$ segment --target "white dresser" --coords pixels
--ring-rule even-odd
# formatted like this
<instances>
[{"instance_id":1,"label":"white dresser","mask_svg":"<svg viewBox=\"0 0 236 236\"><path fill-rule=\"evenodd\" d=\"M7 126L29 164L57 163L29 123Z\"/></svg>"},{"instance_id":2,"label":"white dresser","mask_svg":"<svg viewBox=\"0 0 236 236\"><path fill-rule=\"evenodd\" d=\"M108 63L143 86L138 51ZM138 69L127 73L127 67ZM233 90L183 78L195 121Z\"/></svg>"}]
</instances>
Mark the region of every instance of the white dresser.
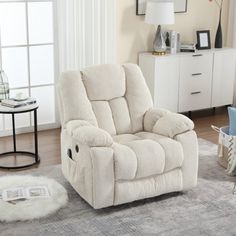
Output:
<instances>
[{"instance_id":1,"label":"white dresser","mask_svg":"<svg viewBox=\"0 0 236 236\"><path fill-rule=\"evenodd\" d=\"M155 56L150 53L141 53L139 56L139 64L146 80L154 101L154 107L164 108L176 112L184 112L229 105L233 103L236 60L236 49L226 48L222 49L217 49L197 51L196 53L180 53L173 55Z\"/></svg>"}]
</instances>

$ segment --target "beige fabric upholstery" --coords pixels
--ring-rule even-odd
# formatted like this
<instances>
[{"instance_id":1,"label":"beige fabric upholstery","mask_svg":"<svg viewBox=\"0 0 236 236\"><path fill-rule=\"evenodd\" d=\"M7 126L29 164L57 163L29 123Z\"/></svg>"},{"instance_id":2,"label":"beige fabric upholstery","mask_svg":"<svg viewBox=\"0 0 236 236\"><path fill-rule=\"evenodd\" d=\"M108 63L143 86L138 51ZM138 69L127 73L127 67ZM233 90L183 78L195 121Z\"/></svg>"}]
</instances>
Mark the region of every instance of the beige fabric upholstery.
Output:
<instances>
[{"instance_id":1,"label":"beige fabric upholstery","mask_svg":"<svg viewBox=\"0 0 236 236\"><path fill-rule=\"evenodd\" d=\"M190 119L183 115L179 114L168 114L163 117L160 118L156 123L153 129L153 132L159 134L173 138L175 135L187 132L188 131L193 130L194 126L194 124Z\"/></svg>"},{"instance_id":2,"label":"beige fabric upholstery","mask_svg":"<svg viewBox=\"0 0 236 236\"><path fill-rule=\"evenodd\" d=\"M88 123L89 122L83 121L71 121L67 123L66 127L67 133L75 139L80 143L86 145L90 147L108 147L112 145L113 144L113 140L110 134L108 133L104 130L93 126Z\"/></svg>"},{"instance_id":3,"label":"beige fabric upholstery","mask_svg":"<svg viewBox=\"0 0 236 236\"><path fill-rule=\"evenodd\" d=\"M92 166L90 150L91 148L85 145L79 145L80 150L78 155L77 151L76 153L75 146L79 143L69 135L65 129L63 129L61 135L61 155L62 167L62 171L65 177L70 183L73 187L80 195L83 198L91 205L94 205L93 198L93 166ZM68 149L72 150L73 159L68 158L67 153Z\"/></svg>"},{"instance_id":4,"label":"beige fabric upholstery","mask_svg":"<svg viewBox=\"0 0 236 236\"><path fill-rule=\"evenodd\" d=\"M116 180L132 180L136 179L143 178L154 175L173 170L173 169L181 167L184 159L182 145L178 142L172 139L159 135L152 133L145 132L141 132L134 135L119 135L113 137L114 141L119 142L113 145L115 166L115 174ZM152 166L149 164L152 163Z\"/></svg>"},{"instance_id":5,"label":"beige fabric upholstery","mask_svg":"<svg viewBox=\"0 0 236 236\"><path fill-rule=\"evenodd\" d=\"M99 128L94 127L90 126L83 126L85 127L78 128L73 131L72 137L76 139L81 144L87 145L90 147L108 147L112 145L113 144L113 140L109 133L106 132L106 131Z\"/></svg>"},{"instance_id":6,"label":"beige fabric upholstery","mask_svg":"<svg viewBox=\"0 0 236 236\"><path fill-rule=\"evenodd\" d=\"M128 104L130 117L131 118L132 126L132 133L138 132L143 130L143 118L145 114L149 109L153 107L153 103L152 100L151 95L145 82L145 80L140 69L139 69L137 65L131 64L127 64L123 66L125 71L126 77L126 94L125 96Z\"/></svg>"},{"instance_id":7,"label":"beige fabric upholstery","mask_svg":"<svg viewBox=\"0 0 236 236\"><path fill-rule=\"evenodd\" d=\"M58 83L58 92L59 100L61 115L61 119L62 125L65 125L67 121L76 120L85 120L94 125L97 126L97 120L92 109L92 106L87 96L86 91L81 78L80 72L66 72L68 73L63 73L60 79L60 83Z\"/></svg>"},{"instance_id":8,"label":"beige fabric upholstery","mask_svg":"<svg viewBox=\"0 0 236 236\"><path fill-rule=\"evenodd\" d=\"M121 134L123 135L119 135L113 136L113 137L114 142L121 143L119 144L124 144L131 141L137 140L141 140L141 138L136 135L132 134Z\"/></svg>"},{"instance_id":9,"label":"beige fabric upholstery","mask_svg":"<svg viewBox=\"0 0 236 236\"><path fill-rule=\"evenodd\" d=\"M170 114L171 113L167 110L161 109L152 109L154 108L150 109L145 113L144 120L144 130L150 132L154 131L153 130L153 128L156 123L159 119L165 115Z\"/></svg>"},{"instance_id":10,"label":"beige fabric upholstery","mask_svg":"<svg viewBox=\"0 0 236 236\"><path fill-rule=\"evenodd\" d=\"M110 106L108 102L106 101L95 101L97 102L92 102L92 105L94 113L97 119L98 126L102 129L106 130L108 132L112 135L114 135L116 134L116 130Z\"/></svg>"},{"instance_id":11,"label":"beige fabric upholstery","mask_svg":"<svg viewBox=\"0 0 236 236\"><path fill-rule=\"evenodd\" d=\"M122 66L116 65L104 65L87 68L81 72L69 72L63 73L57 87L60 109L62 126L61 141L62 170L64 175L78 193L92 206L96 209L124 203L175 191L181 191L195 186L197 182L198 158L197 136L193 130L194 124L187 117L161 109L154 109L151 96L139 67L133 64L127 64Z\"/></svg>"},{"instance_id":12,"label":"beige fabric upholstery","mask_svg":"<svg viewBox=\"0 0 236 236\"><path fill-rule=\"evenodd\" d=\"M130 133L132 130L131 121L129 113L129 110L126 99L123 97L119 97L121 98L117 98L110 101L110 106L112 114L112 116L114 120L114 124L116 128L116 133L119 134Z\"/></svg>"},{"instance_id":13,"label":"beige fabric upholstery","mask_svg":"<svg viewBox=\"0 0 236 236\"><path fill-rule=\"evenodd\" d=\"M183 165L182 163L183 183L183 189L189 189L197 185L198 165L198 146L196 133L193 131L191 131L180 135L178 135L174 138L183 146L184 157L192 157L190 158L184 158Z\"/></svg>"},{"instance_id":14,"label":"beige fabric upholstery","mask_svg":"<svg viewBox=\"0 0 236 236\"><path fill-rule=\"evenodd\" d=\"M148 177L154 175L158 175L162 173L163 173L165 164L165 155L164 151L161 146L157 143L151 140L138 140L127 144L127 146L131 149L132 149L136 156L137 160L137 166L136 177L134 177L138 179Z\"/></svg>"},{"instance_id":15,"label":"beige fabric upholstery","mask_svg":"<svg viewBox=\"0 0 236 236\"><path fill-rule=\"evenodd\" d=\"M167 193L172 192L182 191L183 190L182 183L182 173L181 169L176 169L170 172L167 172L161 175L157 175L149 177L150 178L141 179L133 181L120 181L116 183L115 188L115 193L114 205L117 205L142 199L156 196Z\"/></svg>"},{"instance_id":16,"label":"beige fabric upholstery","mask_svg":"<svg viewBox=\"0 0 236 236\"><path fill-rule=\"evenodd\" d=\"M136 158L136 153L129 147L128 146L117 143L114 143L113 147L114 153L115 178L117 180L130 180L135 179L137 171L138 163L137 156Z\"/></svg>"},{"instance_id":17,"label":"beige fabric upholstery","mask_svg":"<svg viewBox=\"0 0 236 236\"><path fill-rule=\"evenodd\" d=\"M164 171L166 172L174 169L178 167L181 167L184 159L183 148L181 144L172 139L168 138L164 136L159 135L152 133L144 132L140 132L142 133L137 133L138 136L143 138L153 140L159 143L165 153L165 166Z\"/></svg>"},{"instance_id":18,"label":"beige fabric upholstery","mask_svg":"<svg viewBox=\"0 0 236 236\"><path fill-rule=\"evenodd\" d=\"M115 185L114 176L114 166L113 153L112 149L108 148L100 147L102 148L93 148L91 149L91 153L93 173L92 177L93 179L93 206L96 210L97 209L105 207L109 205L113 205L114 197L114 189Z\"/></svg>"},{"instance_id":19,"label":"beige fabric upholstery","mask_svg":"<svg viewBox=\"0 0 236 236\"><path fill-rule=\"evenodd\" d=\"M88 121L82 120L72 120L68 122L67 121L66 127L66 131L67 129L68 134L72 136L74 131L78 128L86 126L90 126L93 127Z\"/></svg>"},{"instance_id":20,"label":"beige fabric upholstery","mask_svg":"<svg viewBox=\"0 0 236 236\"><path fill-rule=\"evenodd\" d=\"M87 93L88 97L90 101L108 101L112 99L124 96L126 91L126 86L125 73L122 67L117 65L101 65L99 66L95 66L82 70L83 80Z\"/></svg>"}]
</instances>

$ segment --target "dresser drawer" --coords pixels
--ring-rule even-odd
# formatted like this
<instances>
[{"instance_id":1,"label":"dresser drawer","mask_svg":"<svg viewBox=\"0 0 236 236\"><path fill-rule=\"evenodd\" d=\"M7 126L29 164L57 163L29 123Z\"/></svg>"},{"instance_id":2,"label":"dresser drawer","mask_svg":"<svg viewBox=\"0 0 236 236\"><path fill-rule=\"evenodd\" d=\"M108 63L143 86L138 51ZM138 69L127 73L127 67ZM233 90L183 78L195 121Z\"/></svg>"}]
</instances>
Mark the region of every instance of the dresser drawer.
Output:
<instances>
[{"instance_id":1,"label":"dresser drawer","mask_svg":"<svg viewBox=\"0 0 236 236\"><path fill-rule=\"evenodd\" d=\"M213 53L210 53L206 54L198 54L181 57L180 62L180 74L182 78L186 80L190 78L196 78L201 75L205 75L206 76L210 74L212 74L213 56Z\"/></svg>"},{"instance_id":2,"label":"dresser drawer","mask_svg":"<svg viewBox=\"0 0 236 236\"><path fill-rule=\"evenodd\" d=\"M193 90L193 92L187 92L183 95L185 96L180 96L179 103L179 112L184 112L197 110L209 108L211 105L211 94L207 89L203 89L201 90Z\"/></svg>"},{"instance_id":3,"label":"dresser drawer","mask_svg":"<svg viewBox=\"0 0 236 236\"><path fill-rule=\"evenodd\" d=\"M191 111L200 109L209 108L211 104L211 98L212 76L213 54L209 53L203 55L199 54L193 57L192 55L186 56L181 58L180 65L180 74L179 95L179 112Z\"/></svg>"}]
</instances>

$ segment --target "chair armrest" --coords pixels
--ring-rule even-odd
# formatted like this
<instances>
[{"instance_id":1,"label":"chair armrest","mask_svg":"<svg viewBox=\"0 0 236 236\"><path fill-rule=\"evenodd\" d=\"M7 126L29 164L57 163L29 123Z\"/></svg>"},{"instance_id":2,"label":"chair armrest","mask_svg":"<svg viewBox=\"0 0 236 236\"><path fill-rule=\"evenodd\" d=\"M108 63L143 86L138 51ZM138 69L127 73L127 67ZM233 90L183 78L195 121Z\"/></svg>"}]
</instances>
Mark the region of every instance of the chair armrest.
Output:
<instances>
[{"instance_id":1,"label":"chair armrest","mask_svg":"<svg viewBox=\"0 0 236 236\"><path fill-rule=\"evenodd\" d=\"M89 123L90 122L79 120L72 120L74 121L69 121L66 126L67 132L80 143L86 145L90 147L109 147L113 144L113 140L110 134L104 130L94 126Z\"/></svg>"},{"instance_id":2,"label":"chair armrest","mask_svg":"<svg viewBox=\"0 0 236 236\"><path fill-rule=\"evenodd\" d=\"M176 135L181 134L194 129L194 124L190 119L183 115L174 113L170 113L160 118L156 123L153 128L153 132L158 134L172 138L174 138Z\"/></svg>"},{"instance_id":3,"label":"chair armrest","mask_svg":"<svg viewBox=\"0 0 236 236\"><path fill-rule=\"evenodd\" d=\"M171 114L171 112L167 110L163 109L152 109L154 108L150 109L145 113L144 120L144 130L150 132L154 131L153 130L153 128L157 121L162 117L168 114Z\"/></svg>"},{"instance_id":4,"label":"chair armrest","mask_svg":"<svg viewBox=\"0 0 236 236\"><path fill-rule=\"evenodd\" d=\"M72 120L68 122L67 121L65 128L66 126L67 133L72 136L75 129L76 130L78 128L86 126L92 126L92 127L94 126L87 121L83 120Z\"/></svg>"}]
</instances>

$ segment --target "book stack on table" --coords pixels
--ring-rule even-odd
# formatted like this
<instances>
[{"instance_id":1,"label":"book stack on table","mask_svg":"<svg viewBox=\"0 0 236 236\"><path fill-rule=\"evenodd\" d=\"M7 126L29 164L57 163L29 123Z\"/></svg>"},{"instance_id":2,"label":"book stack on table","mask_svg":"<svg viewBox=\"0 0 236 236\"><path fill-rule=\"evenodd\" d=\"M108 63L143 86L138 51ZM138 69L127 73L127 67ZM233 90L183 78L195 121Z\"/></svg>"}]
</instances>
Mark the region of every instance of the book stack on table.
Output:
<instances>
[{"instance_id":1,"label":"book stack on table","mask_svg":"<svg viewBox=\"0 0 236 236\"><path fill-rule=\"evenodd\" d=\"M24 100L19 100L12 98L14 99L6 99L1 101L1 105L4 106L12 108L16 108L24 106L31 105L36 103L36 99L32 98L28 98Z\"/></svg>"},{"instance_id":2,"label":"book stack on table","mask_svg":"<svg viewBox=\"0 0 236 236\"><path fill-rule=\"evenodd\" d=\"M196 49L196 44L192 43L182 43L180 47L180 51L183 52L188 52L195 53Z\"/></svg>"}]
</instances>

